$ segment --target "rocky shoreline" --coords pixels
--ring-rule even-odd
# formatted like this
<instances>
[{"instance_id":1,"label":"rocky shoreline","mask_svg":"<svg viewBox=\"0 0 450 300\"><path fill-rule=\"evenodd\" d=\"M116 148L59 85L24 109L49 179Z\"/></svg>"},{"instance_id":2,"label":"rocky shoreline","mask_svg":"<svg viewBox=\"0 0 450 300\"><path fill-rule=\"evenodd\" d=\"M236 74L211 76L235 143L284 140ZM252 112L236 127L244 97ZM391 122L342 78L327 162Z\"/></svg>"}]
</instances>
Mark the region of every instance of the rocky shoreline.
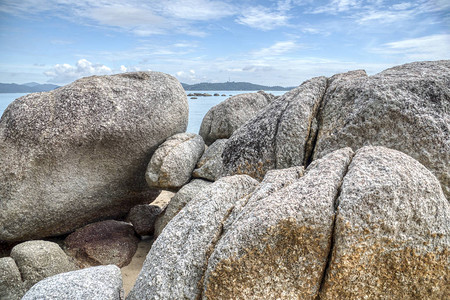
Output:
<instances>
[{"instance_id":1,"label":"rocky shoreline","mask_svg":"<svg viewBox=\"0 0 450 300\"><path fill-rule=\"evenodd\" d=\"M199 134L185 133L188 114L187 96L180 83L171 76L156 72L141 72L87 77L50 92L27 95L14 101L5 111L0 122L0 299L125 299L122 277L142 239L149 241L145 260L134 285L126 299L331 299L444 299L448 293L450 243L450 60L412 63L391 68L370 77L362 70L310 79L278 98L262 91L233 96L211 109L204 118ZM161 190L175 193L157 199ZM132 273L140 264L132 261ZM133 285L125 278L127 287Z\"/></svg>"}]
</instances>

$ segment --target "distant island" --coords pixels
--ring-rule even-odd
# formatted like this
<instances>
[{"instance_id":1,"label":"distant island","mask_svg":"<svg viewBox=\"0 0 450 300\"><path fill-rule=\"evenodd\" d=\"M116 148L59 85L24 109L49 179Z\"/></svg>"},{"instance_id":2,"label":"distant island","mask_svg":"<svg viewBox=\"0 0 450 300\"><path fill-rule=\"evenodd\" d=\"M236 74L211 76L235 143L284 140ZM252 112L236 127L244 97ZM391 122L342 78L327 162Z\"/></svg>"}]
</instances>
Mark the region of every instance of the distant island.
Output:
<instances>
[{"instance_id":1,"label":"distant island","mask_svg":"<svg viewBox=\"0 0 450 300\"><path fill-rule=\"evenodd\" d=\"M40 84L35 82L31 82L29 83L21 84L9 83L11 84L4 83L0 83L0 93L24 93L43 92L50 91L60 87L61 86L50 84Z\"/></svg>"},{"instance_id":2,"label":"distant island","mask_svg":"<svg viewBox=\"0 0 450 300\"><path fill-rule=\"evenodd\" d=\"M205 83L191 84L193 85L182 83L183 88L187 91L256 91L260 90L271 91L289 91L295 87L267 86L261 85L245 82L235 82L213 83L209 83L203 82ZM0 83L0 93L23 93L44 92L53 90L60 87L60 86L52 84L41 84L34 82L22 84L10 83Z\"/></svg>"},{"instance_id":3,"label":"distant island","mask_svg":"<svg viewBox=\"0 0 450 300\"><path fill-rule=\"evenodd\" d=\"M273 91L288 91L294 88L294 87L269 86L259 85L246 82L236 82L214 83L208 83L204 82L206 83L201 83L189 85L189 84L182 83L183 88L187 91L256 91L260 90Z\"/></svg>"}]
</instances>

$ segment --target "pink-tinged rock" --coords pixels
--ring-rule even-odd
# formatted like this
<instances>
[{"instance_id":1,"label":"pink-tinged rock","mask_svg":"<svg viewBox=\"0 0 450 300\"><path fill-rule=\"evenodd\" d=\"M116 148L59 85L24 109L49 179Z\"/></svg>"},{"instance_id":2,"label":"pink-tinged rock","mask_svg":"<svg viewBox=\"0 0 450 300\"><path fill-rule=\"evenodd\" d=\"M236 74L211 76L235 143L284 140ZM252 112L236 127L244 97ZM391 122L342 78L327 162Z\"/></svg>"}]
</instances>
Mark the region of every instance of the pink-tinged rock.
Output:
<instances>
[{"instance_id":1,"label":"pink-tinged rock","mask_svg":"<svg viewBox=\"0 0 450 300\"><path fill-rule=\"evenodd\" d=\"M67 253L75 257L81 267L114 264L121 267L129 264L133 256L136 251L139 240L136 236L132 225L124 222L112 220L108 220L90 224L77 230L66 238L65 243Z\"/></svg>"}]
</instances>

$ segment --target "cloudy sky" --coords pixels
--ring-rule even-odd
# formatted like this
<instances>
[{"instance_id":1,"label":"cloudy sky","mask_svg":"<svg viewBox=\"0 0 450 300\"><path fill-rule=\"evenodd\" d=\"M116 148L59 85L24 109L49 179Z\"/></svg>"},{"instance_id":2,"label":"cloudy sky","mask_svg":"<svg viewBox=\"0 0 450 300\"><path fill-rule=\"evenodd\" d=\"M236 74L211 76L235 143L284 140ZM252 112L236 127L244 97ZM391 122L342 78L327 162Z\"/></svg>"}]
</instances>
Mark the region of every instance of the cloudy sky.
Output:
<instances>
[{"instance_id":1,"label":"cloudy sky","mask_svg":"<svg viewBox=\"0 0 450 300\"><path fill-rule=\"evenodd\" d=\"M81 77L97 74L110 74L138 70L152 70L166 72L187 83L237 81L244 81L269 85L296 86L308 78L361 68L372 74L394 65L421 60L450 59L450 0L387 1L379 0L288 0L277 1L229 0L60 0L0 0L0 83L20 83L31 82L65 84Z\"/></svg>"}]
</instances>

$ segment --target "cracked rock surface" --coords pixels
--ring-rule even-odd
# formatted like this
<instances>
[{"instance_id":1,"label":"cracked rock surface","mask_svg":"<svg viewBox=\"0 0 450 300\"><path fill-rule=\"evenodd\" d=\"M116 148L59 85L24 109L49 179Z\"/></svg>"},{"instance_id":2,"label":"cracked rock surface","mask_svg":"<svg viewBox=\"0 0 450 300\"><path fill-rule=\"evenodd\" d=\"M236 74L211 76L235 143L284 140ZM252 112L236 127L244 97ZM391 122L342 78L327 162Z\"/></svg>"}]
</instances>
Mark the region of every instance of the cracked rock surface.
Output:
<instances>
[{"instance_id":1,"label":"cracked rock surface","mask_svg":"<svg viewBox=\"0 0 450 300\"><path fill-rule=\"evenodd\" d=\"M234 131L256 114L260 110L272 102L276 98L272 94L268 94L262 91L255 93L246 93L233 96L220 103L209 110L203 119L199 132L207 145L211 145L216 139L226 139L230 137Z\"/></svg>"},{"instance_id":2,"label":"cracked rock surface","mask_svg":"<svg viewBox=\"0 0 450 300\"><path fill-rule=\"evenodd\" d=\"M203 276L209 254L214 248L214 244L221 232L223 223L236 201L252 192L259 182L246 175L237 175L222 178L200 191L198 195L187 204L169 223L154 243L146 259L136 282L127 299L195 299L200 295L201 289L200 282Z\"/></svg>"},{"instance_id":3,"label":"cracked rock surface","mask_svg":"<svg viewBox=\"0 0 450 300\"><path fill-rule=\"evenodd\" d=\"M197 162L203 154L205 147L202 137L196 134L190 133L180 133L168 138L155 152L148 165L145 177L150 187L171 190L177 190L190 181L192 172Z\"/></svg>"},{"instance_id":4,"label":"cracked rock surface","mask_svg":"<svg viewBox=\"0 0 450 300\"><path fill-rule=\"evenodd\" d=\"M305 158L305 149L311 134L313 121L319 107L327 86L327 77L318 77L307 81L298 87L288 92L271 103L233 133L226 144L223 154L224 171L229 175L236 174L247 174L255 178L262 179L267 171L271 169L279 169L303 165Z\"/></svg>"},{"instance_id":5,"label":"cracked rock surface","mask_svg":"<svg viewBox=\"0 0 450 300\"><path fill-rule=\"evenodd\" d=\"M29 94L13 101L4 112L0 121L0 241L19 241L63 234L96 220L123 216L136 204L151 202L151 191L145 181L145 168L157 147L168 137L186 130L188 118L188 105L186 95L181 85L174 77L158 72L138 72L106 76L93 76L80 79L68 85L49 92Z\"/></svg>"},{"instance_id":6,"label":"cracked rock surface","mask_svg":"<svg viewBox=\"0 0 450 300\"><path fill-rule=\"evenodd\" d=\"M445 61L419 62L407 64L391 68L373 76L368 77L363 74L348 73L335 82L328 88L319 117L319 130L313 158L319 158L337 149L344 147L351 147L355 150L366 145L383 146L401 151L416 159L430 170L440 181L445 194L450 200L450 60Z\"/></svg>"}]
</instances>

